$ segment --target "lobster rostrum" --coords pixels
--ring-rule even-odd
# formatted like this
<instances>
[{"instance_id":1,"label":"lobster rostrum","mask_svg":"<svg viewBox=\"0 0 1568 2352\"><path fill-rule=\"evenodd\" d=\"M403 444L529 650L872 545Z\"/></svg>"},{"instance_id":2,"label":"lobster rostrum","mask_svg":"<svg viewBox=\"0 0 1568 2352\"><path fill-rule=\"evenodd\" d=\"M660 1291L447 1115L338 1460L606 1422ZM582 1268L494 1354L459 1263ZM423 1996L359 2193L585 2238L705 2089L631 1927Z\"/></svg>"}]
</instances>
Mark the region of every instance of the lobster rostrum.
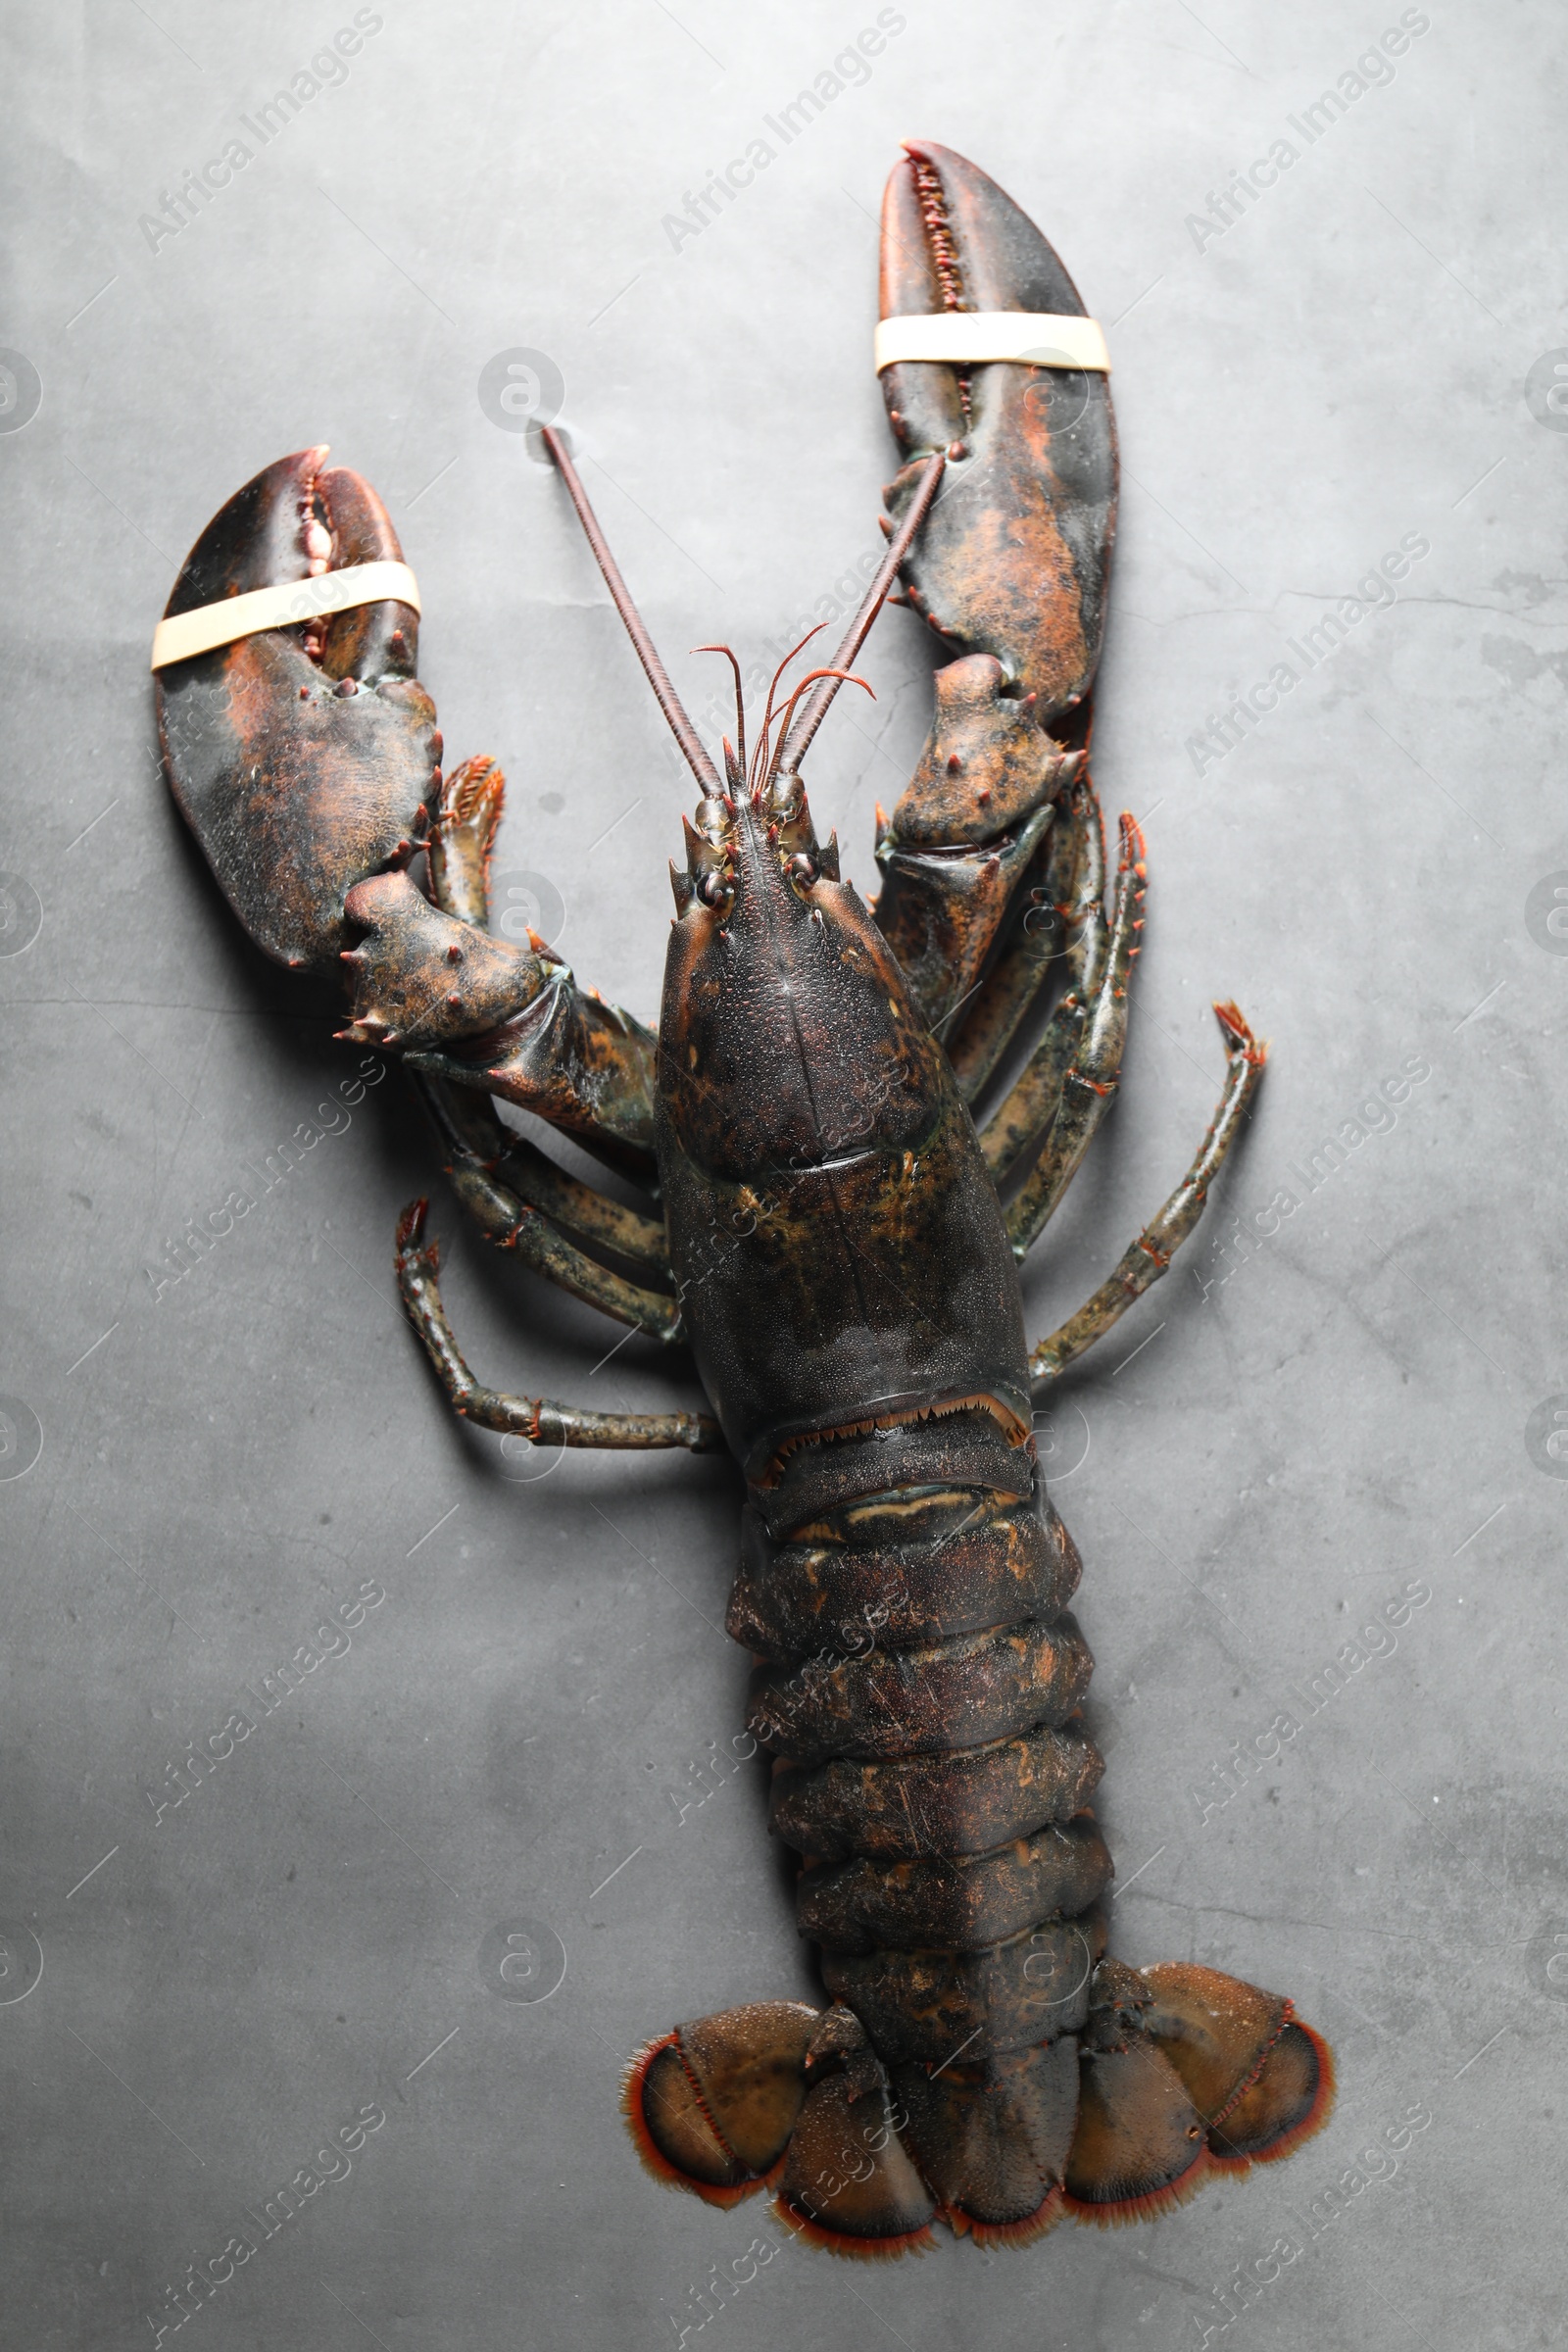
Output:
<instances>
[{"instance_id":1,"label":"lobster rostrum","mask_svg":"<svg viewBox=\"0 0 1568 2352\"><path fill-rule=\"evenodd\" d=\"M1111 875L1087 753L1115 512L1116 451L1108 386L1080 299L1050 244L985 173L944 147L910 142L888 186L882 235L883 390L904 464L886 494L888 556L833 660L769 698L750 756L736 663L737 732L720 773L681 707L593 516L564 435L544 436L701 796L686 833L658 1035L601 1001L535 938L526 951L488 931L487 870L504 786L487 759L444 772L433 706L415 676L418 619L411 576L378 572L383 602L333 603L338 572L402 563L394 529L368 484L310 450L260 473L210 523L181 569L165 620L297 583L290 618L161 666L159 711L171 786L250 937L285 964L349 975L349 1039L401 1056L437 1131L455 1192L490 1241L614 1318L692 1350L713 1413L608 1414L484 1388L468 1369L443 1308L423 1200L400 1220L395 1266L407 1310L459 1414L547 1446L730 1449L747 1479L742 1552L727 1627L755 1657L748 1726L773 1756L771 1827L801 1857L799 1927L818 1947L828 2006L767 1999L678 2027L633 2059L623 2096L648 2165L718 2206L772 2186L791 2225L840 2251L883 2255L928 2244L935 2218L981 2240L1027 2241L1067 2214L1112 2223L1164 2209L1213 2174L1283 2156L1325 2118L1333 2084L1328 2049L1278 1995L1186 1962L1133 1970L1105 1954L1111 1860L1088 1802L1103 1767L1079 1714L1094 1662L1069 1609L1081 1563L1039 1475L1031 1418L1056 1376L1169 1266L1238 1132L1265 1056L1235 1005L1217 1005L1228 1072L1214 1120L1185 1179L1082 1309L1030 1352L1016 1269L1062 1197L1116 1091L1146 890L1144 840L1126 815ZM931 738L890 821L878 812L881 894L868 908L812 827L800 763L899 577L944 647ZM532 1110L645 1190L641 1209L605 1198L501 1121L489 1097Z\"/></svg>"}]
</instances>

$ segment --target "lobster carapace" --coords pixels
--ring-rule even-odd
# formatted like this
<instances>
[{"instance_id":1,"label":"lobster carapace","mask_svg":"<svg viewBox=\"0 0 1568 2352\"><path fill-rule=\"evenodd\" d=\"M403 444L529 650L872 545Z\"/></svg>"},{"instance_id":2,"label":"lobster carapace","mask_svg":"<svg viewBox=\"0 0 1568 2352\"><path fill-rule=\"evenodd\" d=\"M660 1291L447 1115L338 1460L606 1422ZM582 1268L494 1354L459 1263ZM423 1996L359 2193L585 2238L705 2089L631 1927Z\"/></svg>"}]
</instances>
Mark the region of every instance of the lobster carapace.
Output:
<instances>
[{"instance_id":1,"label":"lobster carapace","mask_svg":"<svg viewBox=\"0 0 1568 2352\"><path fill-rule=\"evenodd\" d=\"M1214 2172L1282 2156L1324 2118L1332 2088L1328 2050L1282 1998L1190 1963L1132 1970L1105 1954L1110 1857L1088 1803L1102 1767L1080 1713L1093 1663L1070 1610L1080 1560L1039 1476L1031 1419L1057 1374L1168 1267L1239 1130L1265 1057L1234 1004L1217 1005L1228 1070L1216 1116L1186 1178L1082 1310L1030 1352L1017 1267L1062 1197L1116 1091L1146 891L1143 838L1125 815L1110 875L1087 754L1115 511L1116 444L1102 341L1050 244L984 173L943 147L911 142L888 184L879 369L904 464L886 495L888 556L833 661L768 701L749 757L737 662L737 732L718 768L679 703L594 518L564 434L542 433L701 793L685 841L658 1036L586 991L538 939L521 948L488 931L488 867L503 781L488 760L443 774L433 707L415 676L418 612L391 523L368 485L312 450L270 466L227 504L193 548L167 610L208 638L165 639L158 701L171 785L250 936L284 963L350 974L350 1040L401 1055L438 1133L456 1194L493 1242L613 1317L693 1351L713 1414L611 1415L488 1390L469 1373L444 1312L424 1201L404 1213L395 1250L401 1296L459 1414L545 1446L729 1447L749 1492L728 1629L755 1657L749 1727L774 1757L772 1828L800 1856L799 1926L819 1948L828 2005L763 2000L680 2027L637 2054L623 2096L652 2169L721 2205L770 2184L794 2226L842 2251L890 2254L929 2241L931 2224L1021 2242L1067 2214L1113 2222L1163 2209ZM879 817L880 897L868 908L812 828L801 760L899 577L945 649L931 738L891 820ZM534 1111L644 1189L642 1209L603 1197L503 1122L489 1097ZM229 599L293 588L287 615L220 643ZM360 565L381 602L346 602Z\"/></svg>"}]
</instances>

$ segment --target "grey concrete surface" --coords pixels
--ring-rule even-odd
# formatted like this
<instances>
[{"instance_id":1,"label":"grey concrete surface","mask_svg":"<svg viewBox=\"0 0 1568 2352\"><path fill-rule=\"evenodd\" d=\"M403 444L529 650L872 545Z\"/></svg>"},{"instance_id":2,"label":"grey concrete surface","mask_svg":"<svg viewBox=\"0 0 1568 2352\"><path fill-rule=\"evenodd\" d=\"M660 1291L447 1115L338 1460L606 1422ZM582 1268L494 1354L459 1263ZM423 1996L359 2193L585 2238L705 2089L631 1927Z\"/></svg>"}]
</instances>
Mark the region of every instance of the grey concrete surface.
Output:
<instances>
[{"instance_id":1,"label":"grey concrete surface","mask_svg":"<svg viewBox=\"0 0 1568 2352\"><path fill-rule=\"evenodd\" d=\"M6 499L3 1023L7 1147L0 2061L5 2073L0 2337L26 2347L1525 2347L1560 2343L1568 1920L1561 1778L1568 1396L1561 1228L1568 850L1559 749L1565 687L1562 21L1542 5L900 4L866 72L840 61L876 6L381 4L356 54L262 139L245 128L357 12L100 1L9 10L0 486ZM324 994L296 990L244 946L179 827L156 763L146 647L182 552L223 498L274 456L324 439L386 496L426 599L422 663L453 756L491 750L513 780L499 865L589 981L648 1015L656 1005L683 780L554 479L477 391L498 353L546 356L607 523L683 691L710 726L720 666L685 652L718 633L760 654L871 549L890 451L870 364L879 190L905 134L969 153L1042 222L1110 333L1126 478L1098 750L1103 798L1147 816L1153 885L1122 1100L1026 1286L1035 1331L1077 1304L1182 1170L1218 1088L1210 996L1235 993L1276 1049L1250 1135L1184 1260L1064 1387L1045 1443L1081 1548L1124 1957L1195 1956L1290 1992L1339 2051L1338 2114L1293 2161L1141 2230L862 2270L789 2245L759 2205L722 2217L647 2180L616 2117L617 2069L644 2035L748 1996L811 1991L756 1765L703 1778L738 1725L746 1663L719 1633L738 1499L727 1466L575 1455L553 1468L454 1426L397 1311L388 1269L395 1212L432 1178L456 1321L486 1377L643 1408L690 1384L469 1239L393 1074L356 1102ZM869 883L872 803L895 799L924 733L929 655L911 616L892 613L813 756L813 801ZM307 1120L331 1131L178 1281L165 1254ZM254 152L178 230L148 228L167 193L237 138ZM270 2235L264 2209L342 2126L364 2144ZM671 227L708 178L761 138L775 151L730 205ZM176 1806L169 1769L239 1712L254 1728ZM351 1622L285 1704L263 1685L336 1611ZM1203 733L1282 662L1298 673L1271 711ZM844 86L786 142L765 125L824 74ZM1417 551L1394 590L1354 591L1400 547Z\"/></svg>"}]
</instances>

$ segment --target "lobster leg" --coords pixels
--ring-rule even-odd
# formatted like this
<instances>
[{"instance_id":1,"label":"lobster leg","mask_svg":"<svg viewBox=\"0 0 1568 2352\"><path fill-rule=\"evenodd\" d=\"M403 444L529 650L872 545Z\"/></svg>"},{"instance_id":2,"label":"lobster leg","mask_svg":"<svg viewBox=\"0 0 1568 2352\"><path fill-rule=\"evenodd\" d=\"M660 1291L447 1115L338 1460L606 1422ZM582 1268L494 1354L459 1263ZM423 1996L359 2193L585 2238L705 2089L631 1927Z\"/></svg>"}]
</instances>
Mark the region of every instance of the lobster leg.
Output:
<instances>
[{"instance_id":1,"label":"lobster leg","mask_svg":"<svg viewBox=\"0 0 1568 2352\"><path fill-rule=\"evenodd\" d=\"M1087 775L1074 790L1063 839L1069 846L1071 884L1063 899L1050 907L1067 935L1066 987L1016 1083L980 1132L981 1149L993 1178L1001 1187L1019 1165L1029 1146L1050 1130L1060 1095L1062 1079L1084 1018L1084 1006L1098 995L1108 958L1110 928L1105 906L1105 858L1102 820L1093 785Z\"/></svg>"},{"instance_id":2,"label":"lobster leg","mask_svg":"<svg viewBox=\"0 0 1568 2352\"><path fill-rule=\"evenodd\" d=\"M545 1215L496 1178L474 1152L461 1152L451 1156L447 1170L460 1200L484 1236L496 1248L513 1251L532 1270L613 1318L668 1345L684 1338L678 1306L669 1292L656 1292L632 1283L581 1250Z\"/></svg>"},{"instance_id":3,"label":"lobster leg","mask_svg":"<svg viewBox=\"0 0 1568 2352\"><path fill-rule=\"evenodd\" d=\"M505 777L497 762L486 756L467 760L446 776L440 787L426 844L431 899L443 912L479 929L490 928L489 874L495 840L504 810Z\"/></svg>"},{"instance_id":4,"label":"lobster leg","mask_svg":"<svg viewBox=\"0 0 1568 2352\"><path fill-rule=\"evenodd\" d=\"M541 1398L528 1398L487 1389L475 1380L461 1353L438 1292L439 1245L423 1238L428 1202L418 1200L404 1211L397 1230L395 1266L401 1298L458 1414L482 1428L525 1436L538 1445L610 1449L651 1449L680 1447L699 1452L722 1450L723 1441L716 1423L708 1415L686 1412L659 1415L598 1413Z\"/></svg>"},{"instance_id":5,"label":"lobster leg","mask_svg":"<svg viewBox=\"0 0 1568 2352\"><path fill-rule=\"evenodd\" d=\"M425 1105L445 1154L445 1167L461 1204L474 1215L486 1237L510 1247L510 1230L498 1235L495 1226L496 1197L504 1194L512 1205L513 1224L524 1208L538 1212L564 1235L637 1267L662 1292L672 1284L663 1223L600 1192L564 1171L534 1144L505 1128L485 1099L438 1080L410 1075Z\"/></svg>"},{"instance_id":6,"label":"lobster leg","mask_svg":"<svg viewBox=\"0 0 1568 2352\"><path fill-rule=\"evenodd\" d=\"M944 1024L943 1038L961 1095L972 1107L981 1097L1030 1010L1048 985L1054 965L1068 948L1067 925L1072 914L1085 839L1078 808L1088 780L1076 788L1038 851L1014 897L992 968Z\"/></svg>"},{"instance_id":7,"label":"lobster leg","mask_svg":"<svg viewBox=\"0 0 1568 2352\"><path fill-rule=\"evenodd\" d=\"M569 1177L525 1139L509 1136L487 1100L416 1070L410 1076L445 1147L446 1170L460 1201L493 1245L516 1250L531 1268L604 1311L668 1341L679 1336L679 1313L669 1295L641 1289L586 1255L567 1237L573 1232L669 1279L663 1227ZM579 1431L611 1426L613 1436L576 1435L566 1443L629 1445L638 1417L574 1415L539 1400L511 1398L480 1388L464 1363L439 1298L437 1245L422 1246L425 1203L406 1211L398 1230L397 1266L404 1300L459 1412L486 1427L530 1429L543 1411ZM442 786L428 843L431 892L438 911L480 932L489 930L489 859L502 809L505 778L491 760L474 760L454 770ZM665 1434L646 1438L650 1446L688 1442Z\"/></svg>"},{"instance_id":8,"label":"lobster leg","mask_svg":"<svg viewBox=\"0 0 1568 2352\"><path fill-rule=\"evenodd\" d=\"M1266 1061L1267 1045L1254 1039L1237 1005L1229 1004L1214 1006L1227 1046L1227 1082L1205 1138L1184 1180L1124 1254L1111 1275L1077 1312L1032 1350L1030 1365L1035 1400L1042 1401L1058 1373L1113 1326L1132 1303L1168 1271L1172 1257L1197 1225L1211 1186L1235 1142Z\"/></svg>"},{"instance_id":9,"label":"lobster leg","mask_svg":"<svg viewBox=\"0 0 1568 2352\"><path fill-rule=\"evenodd\" d=\"M1125 1040L1131 971L1137 955L1147 890L1143 836L1134 819L1124 813L1120 820L1120 856L1114 906L1103 968L1093 996L1086 999L1071 1060L1064 1072L1053 1121L1036 1164L1005 1215L1014 1255L1021 1261L1061 1200L1116 1093Z\"/></svg>"}]
</instances>

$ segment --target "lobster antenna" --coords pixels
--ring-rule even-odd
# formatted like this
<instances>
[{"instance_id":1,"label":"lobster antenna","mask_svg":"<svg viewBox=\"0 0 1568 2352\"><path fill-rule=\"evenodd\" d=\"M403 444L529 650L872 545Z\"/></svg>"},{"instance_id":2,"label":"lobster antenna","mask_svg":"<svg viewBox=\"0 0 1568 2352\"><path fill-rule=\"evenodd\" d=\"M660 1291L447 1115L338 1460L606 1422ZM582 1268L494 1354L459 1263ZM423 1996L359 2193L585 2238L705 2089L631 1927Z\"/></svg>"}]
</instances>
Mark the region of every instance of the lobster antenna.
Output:
<instances>
[{"instance_id":1,"label":"lobster antenna","mask_svg":"<svg viewBox=\"0 0 1568 2352\"><path fill-rule=\"evenodd\" d=\"M786 738L774 764L775 772L795 773L889 593L914 536L932 506L945 469L946 454L938 451L926 462L910 503L844 640L832 657L831 665L819 674L820 683Z\"/></svg>"},{"instance_id":2,"label":"lobster antenna","mask_svg":"<svg viewBox=\"0 0 1568 2352\"><path fill-rule=\"evenodd\" d=\"M776 668L769 685L758 747L753 760L753 783L759 779L767 763L769 730L773 722L775 698L780 681L790 664L826 623L818 623L787 653Z\"/></svg>"},{"instance_id":3,"label":"lobster antenna","mask_svg":"<svg viewBox=\"0 0 1568 2352\"><path fill-rule=\"evenodd\" d=\"M856 673L840 669L822 668L809 671L793 690L780 721L780 735L778 744L764 776L764 788L771 786L780 772L790 725L797 702L806 689L820 680L856 683L875 701L874 692L866 680Z\"/></svg>"},{"instance_id":4,"label":"lobster antenna","mask_svg":"<svg viewBox=\"0 0 1568 2352\"><path fill-rule=\"evenodd\" d=\"M706 645L693 650L699 653L715 653L723 655L730 662L734 675L737 736L737 757L740 773L744 777L747 765L746 730L741 668L733 649L727 645Z\"/></svg>"},{"instance_id":5,"label":"lobster antenna","mask_svg":"<svg viewBox=\"0 0 1568 2352\"><path fill-rule=\"evenodd\" d=\"M691 770L707 796L721 797L724 789L716 769L680 702L607 542L563 437L553 426L544 426L540 435L569 493L593 554L663 714Z\"/></svg>"}]
</instances>

